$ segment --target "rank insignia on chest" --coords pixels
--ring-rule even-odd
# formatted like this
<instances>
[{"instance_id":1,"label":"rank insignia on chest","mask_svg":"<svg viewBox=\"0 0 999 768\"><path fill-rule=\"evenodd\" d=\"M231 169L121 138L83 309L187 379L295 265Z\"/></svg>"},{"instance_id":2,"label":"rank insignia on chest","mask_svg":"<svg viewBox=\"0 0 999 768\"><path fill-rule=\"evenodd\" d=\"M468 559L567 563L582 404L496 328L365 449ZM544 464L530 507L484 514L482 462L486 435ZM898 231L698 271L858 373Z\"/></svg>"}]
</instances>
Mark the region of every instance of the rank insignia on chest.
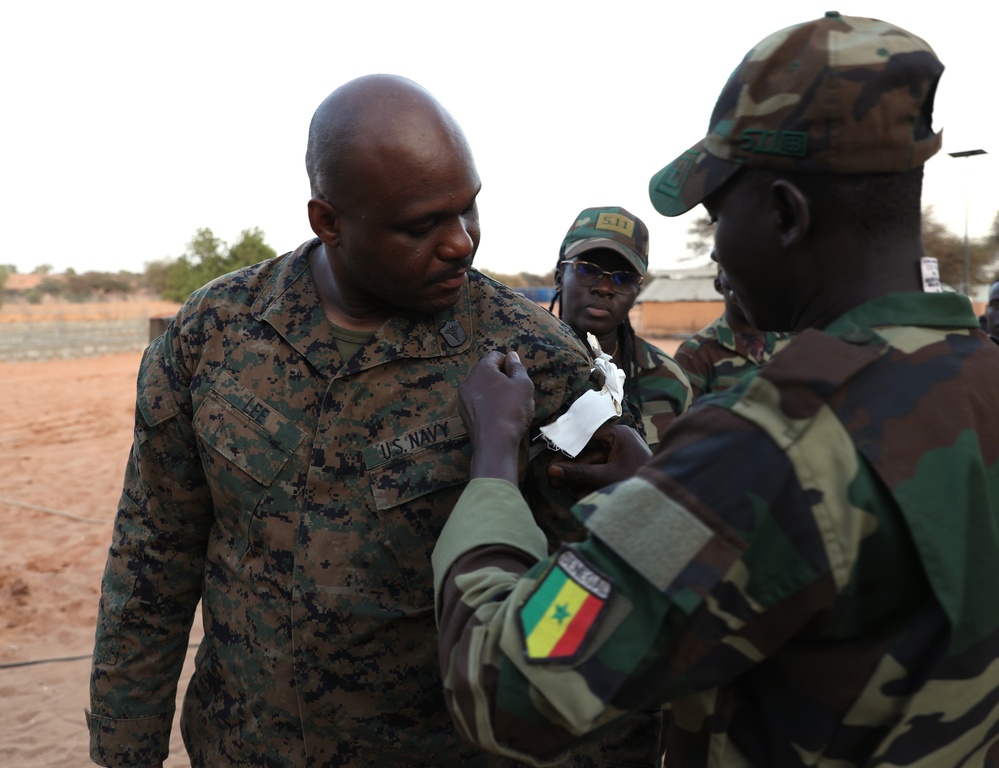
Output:
<instances>
[{"instance_id":1,"label":"rank insignia on chest","mask_svg":"<svg viewBox=\"0 0 999 768\"><path fill-rule=\"evenodd\" d=\"M604 618L613 589L612 582L590 565L572 549L562 547L554 563L542 577L520 610L519 617L523 634L527 661L536 663L553 662L566 663L578 658L585 648L586 642Z\"/></svg>"},{"instance_id":2,"label":"rank insignia on chest","mask_svg":"<svg viewBox=\"0 0 999 768\"><path fill-rule=\"evenodd\" d=\"M467 338L467 334L461 325L457 320L452 319L443 324L438 331L443 337L450 347L457 347L464 343Z\"/></svg>"}]
</instances>

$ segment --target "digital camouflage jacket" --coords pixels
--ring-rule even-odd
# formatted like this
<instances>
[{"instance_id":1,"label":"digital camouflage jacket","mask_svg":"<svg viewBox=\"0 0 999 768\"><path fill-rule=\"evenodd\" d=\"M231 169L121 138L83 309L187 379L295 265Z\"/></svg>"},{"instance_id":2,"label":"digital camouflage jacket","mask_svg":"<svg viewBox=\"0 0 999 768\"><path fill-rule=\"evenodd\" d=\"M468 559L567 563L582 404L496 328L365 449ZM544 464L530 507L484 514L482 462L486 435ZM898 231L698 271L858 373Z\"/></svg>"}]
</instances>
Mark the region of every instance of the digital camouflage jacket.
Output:
<instances>
[{"instance_id":1,"label":"digital camouflage jacket","mask_svg":"<svg viewBox=\"0 0 999 768\"><path fill-rule=\"evenodd\" d=\"M999 350L978 327L965 296L957 294L892 294L856 308L824 331L803 331L781 354L730 391L701 402L673 424L658 452L634 478L586 497L574 510L590 531L587 540L549 557L524 503L500 480L473 480L442 533L434 555L445 692L456 723L472 740L494 750L550 758L634 708L670 701L673 715L665 765L687 768L917 766L997 766L999 729L999 414L995 399ZM484 515L503 536L480 533Z\"/></svg>"},{"instance_id":2,"label":"digital camouflage jacket","mask_svg":"<svg viewBox=\"0 0 999 768\"><path fill-rule=\"evenodd\" d=\"M686 374L680 366L662 350L636 335L636 353L639 365L639 371L635 378L641 400L640 409L647 442L654 450L674 416L680 416L689 409L693 398L691 386Z\"/></svg>"},{"instance_id":3,"label":"digital camouflage jacket","mask_svg":"<svg viewBox=\"0 0 999 768\"><path fill-rule=\"evenodd\" d=\"M735 333L723 315L679 345L674 357L676 361L686 373L690 382L695 400L704 394L723 391L735 386L746 373L765 363L790 342L791 334L758 331L757 341L759 345L755 355L747 346L745 336Z\"/></svg>"},{"instance_id":4,"label":"digital camouflage jacket","mask_svg":"<svg viewBox=\"0 0 999 768\"><path fill-rule=\"evenodd\" d=\"M490 349L516 349L535 379L537 427L554 418L590 385L591 360L572 333L541 308L472 270L456 307L432 316L396 315L348 360L341 360L307 266L314 240L292 253L220 278L192 295L164 335L149 345L139 370L135 434L102 587L91 687L91 756L105 766L149 766L166 758L178 678L199 599L205 631L182 712L182 732L193 765L314 766L393 765L473 766L486 764L486 756L457 736L444 705L436 658L430 549L468 477L471 447L457 409L457 385ZM523 489L539 506L538 522L552 540L582 534L564 499L544 483L547 455L542 453L528 467Z\"/></svg>"}]
</instances>

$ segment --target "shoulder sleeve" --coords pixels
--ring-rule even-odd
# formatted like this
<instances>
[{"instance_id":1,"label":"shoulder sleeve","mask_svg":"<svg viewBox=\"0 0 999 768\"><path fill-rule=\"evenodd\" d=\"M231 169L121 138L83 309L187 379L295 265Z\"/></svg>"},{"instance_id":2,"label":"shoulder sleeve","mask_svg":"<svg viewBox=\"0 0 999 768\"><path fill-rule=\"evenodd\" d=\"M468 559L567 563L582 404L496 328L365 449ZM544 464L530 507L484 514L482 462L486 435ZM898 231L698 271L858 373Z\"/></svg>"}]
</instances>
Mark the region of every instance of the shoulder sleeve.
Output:
<instances>
[{"instance_id":1,"label":"shoulder sleeve","mask_svg":"<svg viewBox=\"0 0 999 768\"><path fill-rule=\"evenodd\" d=\"M549 761L590 734L609 728L626 714L732 680L780 646L795 631L831 605L836 595L819 531L809 513L809 503L782 451L764 434L726 410L708 406L680 420L666 444L638 477L588 496L574 508L590 532L584 543L564 547L538 564L510 545L480 546L457 558L441 585L441 657L449 707L458 726L469 739L491 750ZM738 456L752 457L737 467L720 461L721 439Z\"/></svg>"},{"instance_id":2,"label":"shoulder sleeve","mask_svg":"<svg viewBox=\"0 0 999 768\"><path fill-rule=\"evenodd\" d=\"M547 554L547 545L544 535L535 523L530 509L517 489L506 481L493 478L476 478L469 482L448 518L447 523L433 550L432 561L435 577L435 594L440 595L442 580L456 560L468 552L482 546L499 544L520 550L532 561L543 559ZM438 620L440 612L438 603Z\"/></svg>"},{"instance_id":3,"label":"shoulder sleeve","mask_svg":"<svg viewBox=\"0 0 999 768\"><path fill-rule=\"evenodd\" d=\"M102 583L91 679L91 710L88 715L91 737L91 758L105 765L153 764L165 759L175 702L176 689L199 596L207 537L212 521L212 501L201 468L190 419L190 398L186 386L186 375L176 361L180 345L175 325L146 349L139 371L134 438Z\"/></svg>"},{"instance_id":4,"label":"shoulder sleeve","mask_svg":"<svg viewBox=\"0 0 999 768\"><path fill-rule=\"evenodd\" d=\"M535 386L535 417L529 433L529 459L521 489L537 523L547 538L550 551L562 540L580 540L584 530L569 511L579 495L570 488L553 488L548 477L548 466L562 455L549 447L539 429L559 418L585 393L600 390L603 385L603 374L597 369L585 348L568 326L546 314L528 328L533 341L522 343L521 349L529 349L530 353L520 355ZM624 424L635 425L630 412L624 411L619 418Z\"/></svg>"},{"instance_id":5,"label":"shoulder sleeve","mask_svg":"<svg viewBox=\"0 0 999 768\"><path fill-rule=\"evenodd\" d=\"M697 400L708 388L708 379L713 363L710 352L711 340L700 333L683 342L677 350L674 359L687 376L692 390L692 400Z\"/></svg>"},{"instance_id":6,"label":"shoulder sleeve","mask_svg":"<svg viewBox=\"0 0 999 768\"><path fill-rule=\"evenodd\" d=\"M638 373L636 384L641 402L641 413L648 442L652 446L658 444L675 417L683 414L689 409L693 399L692 385L686 373L676 361L661 350L642 340L647 350L650 366Z\"/></svg>"}]
</instances>

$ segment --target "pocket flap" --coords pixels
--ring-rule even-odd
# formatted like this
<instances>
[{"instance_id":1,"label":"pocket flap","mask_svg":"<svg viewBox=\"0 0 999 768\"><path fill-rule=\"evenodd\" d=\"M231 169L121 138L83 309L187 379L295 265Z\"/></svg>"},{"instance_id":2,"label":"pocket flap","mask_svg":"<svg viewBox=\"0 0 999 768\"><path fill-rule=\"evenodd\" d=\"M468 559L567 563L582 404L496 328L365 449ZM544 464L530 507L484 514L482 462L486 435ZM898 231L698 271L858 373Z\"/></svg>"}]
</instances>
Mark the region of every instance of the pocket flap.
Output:
<instances>
[{"instance_id":1,"label":"pocket flap","mask_svg":"<svg viewBox=\"0 0 999 768\"><path fill-rule=\"evenodd\" d=\"M195 415L194 425L198 435L205 443L260 483L269 485L303 440L303 433L296 425L225 372L222 372Z\"/></svg>"},{"instance_id":2,"label":"pocket flap","mask_svg":"<svg viewBox=\"0 0 999 768\"><path fill-rule=\"evenodd\" d=\"M460 417L456 416L428 424L364 449L363 456L377 509L384 510L400 505L426 494L466 482L470 471L471 448L466 429Z\"/></svg>"}]
</instances>

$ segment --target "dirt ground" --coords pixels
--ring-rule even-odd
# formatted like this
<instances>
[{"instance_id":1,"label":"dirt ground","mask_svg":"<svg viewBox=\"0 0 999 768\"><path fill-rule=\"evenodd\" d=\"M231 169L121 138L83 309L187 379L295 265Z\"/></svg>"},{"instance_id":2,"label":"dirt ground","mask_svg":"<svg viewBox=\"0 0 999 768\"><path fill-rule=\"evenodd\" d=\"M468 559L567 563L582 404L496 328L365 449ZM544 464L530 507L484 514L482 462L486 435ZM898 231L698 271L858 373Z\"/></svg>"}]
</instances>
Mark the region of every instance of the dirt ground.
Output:
<instances>
[{"instance_id":1,"label":"dirt ground","mask_svg":"<svg viewBox=\"0 0 999 768\"><path fill-rule=\"evenodd\" d=\"M0 362L0 591L0 698L7 714L0 736L0 764L28 768L75 768L88 765L88 737L83 712L88 703L89 667L101 578L125 464L131 441L135 379L140 353L128 353L87 359L34 362ZM168 767L188 765L175 723ZM678 342L660 339L661 346L671 353ZM183 690L190 672L191 651L181 684ZM201 639L197 625L192 643Z\"/></svg>"},{"instance_id":2,"label":"dirt ground","mask_svg":"<svg viewBox=\"0 0 999 768\"><path fill-rule=\"evenodd\" d=\"M77 360L0 363L0 573L0 695L8 717L0 735L0 764L36 768L67 768L88 765L88 737L83 713L88 701L89 659L93 641L100 581L131 438L135 377L140 357L139 352ZM187 765L178 732L174 736L169 766Z\"/></svg>"}]
</instances>

